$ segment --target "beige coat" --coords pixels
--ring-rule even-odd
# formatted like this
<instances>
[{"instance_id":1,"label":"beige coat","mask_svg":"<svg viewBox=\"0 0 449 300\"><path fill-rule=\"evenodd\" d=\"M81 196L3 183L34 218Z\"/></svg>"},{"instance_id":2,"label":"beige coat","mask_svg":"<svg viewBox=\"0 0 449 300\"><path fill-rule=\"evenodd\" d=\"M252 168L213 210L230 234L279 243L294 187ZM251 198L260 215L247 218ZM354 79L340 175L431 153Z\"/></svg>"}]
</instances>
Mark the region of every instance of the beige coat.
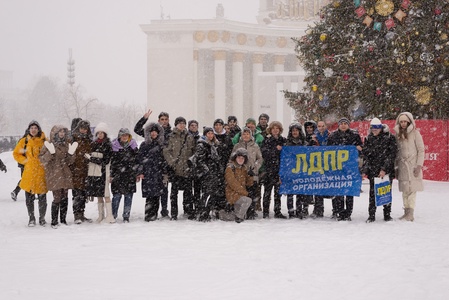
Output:
<instances>
[{"instance_id":1,"label":"beige coat","mask_svg":"<svg viewBox=\"0 0 449 300\"><path fill-rule=\"evenodd\" d=\"M424 162L424 143L421 134L416 128L415 120L413 118L412 113L404 112L397 117L395 126L398 148L398 152L396 158L396 165L397 177L399 184L399 190L402 192L412 193L411 192L423 191L423 179L422 170L416 178L413 173L415 166L423 166ZM405 115L410 119L411 123L407 129L407 139L399 138L399 119L401 115Z\"/></svg>"},{"instance_id":2,"label":"beige coat","mask_svg":"<svg viewBox=\"0 0 449 300\"><path fill-rule=\"evenodd\" d=\"M263 163L263 159L262 154L260 148L255 142L253 136L251 139L248 143L244 142L242 138L243 137L240 137L239 142L235 144L232 152L234 153L237 149L242 148L246 149L248 152L248 159L247 168L248 170L252 169L256 177L256 181L259 173L259 171Z\"/></svg>"}]
</instances>

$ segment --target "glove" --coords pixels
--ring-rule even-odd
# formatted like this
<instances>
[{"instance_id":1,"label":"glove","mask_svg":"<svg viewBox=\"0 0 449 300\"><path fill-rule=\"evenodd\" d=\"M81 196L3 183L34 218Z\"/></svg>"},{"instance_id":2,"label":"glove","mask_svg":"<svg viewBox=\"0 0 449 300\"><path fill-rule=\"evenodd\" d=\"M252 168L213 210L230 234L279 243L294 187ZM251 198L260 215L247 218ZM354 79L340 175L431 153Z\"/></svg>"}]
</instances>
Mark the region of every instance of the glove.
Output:
<instances>
[{"instance_id":1,"label":"glove","mask_svg":"<svg viewBox=\"0 0 449 300\"><path fill-rule=\"evenodd\" d=\"M75 142L71 144L69 144L68 153L71 155L73 155L75 152L78 146L78 144L79 143Z\"/></svg>"},{"instance_id":2,"label":"glove","mask_svg":"<svg viewBox=\"0 0 449 300\"><path fill-rule=\"evenodd\" d=\"M418 177L421 171L422 167L420 166L416 166L413 171L415 177Z\"/></svg>"},{"instance_id":3,"label":"glove","mask_svg":"<svg viewBox=\"0 0 449 300\"><path fill-rule=\"evenodd\" d=\"M248 172L248 175L251 176L255 176L255 174L253 168L254 167L251 167Z\"/></svg>"},{"instance_id":4,"label":"glove","mask_svg":"<svg viewBox=\"0 0 449 300\"><path fill-rule=\"evenodd\" d=\"M4 171L6 173L7 172L7 168L6 167L0 159L0 171Z\"/></svg>"},{"instance_id":5,"label":"glove","mask_svg":"<svg viewBox=\"0 0 449 300\"><path fill-rule=\"evenodd\" d=\"M55 148L53 144L47 141L46 142L45 140L44 145L48 150L51 153L49 154L54 154L55 152Z\"/></svg>"},{"instance_id":6,"label":"glove","mask_svg":"<svg viewBox=\"0 0 449 300\"><path fill-rule=\"evenodd\" d=\"M90 160L91 156L91 155L87 153L83 155L85 156L84 157L89 160Z\"/></svg>"}]
</instances>

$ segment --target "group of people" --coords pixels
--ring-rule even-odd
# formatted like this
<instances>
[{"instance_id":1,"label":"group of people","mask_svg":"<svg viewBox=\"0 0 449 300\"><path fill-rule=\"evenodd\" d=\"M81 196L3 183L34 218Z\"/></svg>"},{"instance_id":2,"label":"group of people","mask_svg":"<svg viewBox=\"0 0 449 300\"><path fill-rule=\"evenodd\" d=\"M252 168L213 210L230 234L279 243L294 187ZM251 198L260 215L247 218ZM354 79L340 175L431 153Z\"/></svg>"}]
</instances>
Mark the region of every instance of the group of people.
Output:
<instances>
[{"instance_id":1,"label":"group of people","mask_svg":"<svg viewBox=\"0 0 449 300\"><path fill-rule=\"evenodd\" d=\"M243 128L239 127L236 117L229 115L227 124L221 119L214 120L212 127L204 126L201 135L197 120L186 121L185 117L177 117L171 127L168 113L160 112L157 122L149 120L153 111L149 110L135 125L134 132L145 139L139 146L127 128L121 128L113 140L105 123L98 123L92 135L89 121L77 118L72 121L71 130L61 125L53 126L48 139L37 121L30 122L25 134L15 147L13 155L18 164L24 167L19 187L24 190L30 226L36 226L34 199L38 200L39 224L45 227L47 204L46 193L52 190L51 226L57 229L60 224L67 224L68 190L72 190L74 223L93 222L84 215L86 203L98 199L98 222L114 223L117 219L121 198L124 197L123 222L129 222L133 195L136 191L136 183L141 182L142 196L145 200L145 222L158 220L159 210L162 218L178 219L178 193L183 190L183 213L189 220L208 221L213 218L238 222L256 219L260 210L263 218L269 218L272 194L274 199L274 218L323 218L325 197L316 195L287 195L288 215L281 213L280 178L279 174L281 150L285 146L312 146L355 145L364 161L360 171L370 179L369 205L367 222L375 221L376 208L374 190L374 178L389 175L390 182L396 177L403 197L404 215L400 218L413 222L416 197L416 192L422 190L422 168L424 160L424 144L412 115L405 111L396 118L395 135L377 117L371 120L369 133L363 144L358 132L350 129L350 119L344 118L339 119L337 131L329 132L324 121L309 121L291 124L288 129L287 137L283 137L284 126L278 121L270 122L268 114L261 114L257 120L248 117ZM353 208L353 196L329 196L332 200L332 217L340 221L350 221ZM391 203L383 206L384 221L391 221ZM170 186L170 210L168 203L168 187ZM16 190L11 193L14 200L18 197ZM309 205L314 205L313 212L309 215ZM0 160L0 168L6 172L6 168Z\"/></svg>"}]
</instances>

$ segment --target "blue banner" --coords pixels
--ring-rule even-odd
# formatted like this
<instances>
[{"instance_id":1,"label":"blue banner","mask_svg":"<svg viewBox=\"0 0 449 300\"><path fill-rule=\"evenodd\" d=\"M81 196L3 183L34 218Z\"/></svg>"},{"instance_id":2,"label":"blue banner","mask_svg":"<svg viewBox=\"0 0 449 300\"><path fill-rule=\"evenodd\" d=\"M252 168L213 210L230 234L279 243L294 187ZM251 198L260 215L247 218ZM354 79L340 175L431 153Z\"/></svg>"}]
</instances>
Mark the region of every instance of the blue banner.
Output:
<instances>
[{"instance_id":1,"label":"blue banner","mask_svg":"<svg viewBox=\"0 0 449 300\"><path fill-rule=\"evenodd\" d=\"M382 206L391 203L392 201L391 183L387 175L383 178L385 179L375 178L374 191L375 189L375 198L376 206Z\"/></svg>"},{"instance_id":2,"label":"blue banner","mask_svg":"<svg viewBox=\"0 0 449 300\"><path fill-rule=\"evenodd\" d=\"M285 194L319 195L326 196L359 196L361 188L362 180L358 165L358 161L359 153L355 146L315 146L311 147L303 146L283 146L281 156L280 176L281 180L280 193Z\"/></svg>"}]
</instances>

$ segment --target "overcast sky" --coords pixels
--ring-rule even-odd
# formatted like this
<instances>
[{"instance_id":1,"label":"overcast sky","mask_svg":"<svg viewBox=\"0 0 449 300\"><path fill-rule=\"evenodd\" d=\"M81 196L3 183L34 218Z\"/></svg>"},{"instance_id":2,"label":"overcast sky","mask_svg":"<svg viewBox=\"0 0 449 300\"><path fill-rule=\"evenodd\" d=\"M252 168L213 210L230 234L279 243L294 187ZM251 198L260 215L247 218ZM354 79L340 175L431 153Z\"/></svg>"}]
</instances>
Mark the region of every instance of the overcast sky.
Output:
<instances>
[{"instance_id":1,"label":"overcast sky","mask_svg":"<svg viewBox=\"0 0 449 300\"><path fill-rule=\"evenodd\" d=\"M73 57L76 62L76 83L82 85L86 90L86 96L97 97L100 101L117 105L124 100L138 104L146 104L146 37L138 25L148 23L155 19L160 19L162 6L165 16L170 15L171 19L202 19L215 18L215 10L218 3L222 3L225 9L225 19L255 23L260 0L92 0L0 0L0 70L14 71L14 87L23 88L31 88L36 78L42 75L47 75L66 82L66 65L69 47L73 49Z\"/></svg>"}]
</instances>

